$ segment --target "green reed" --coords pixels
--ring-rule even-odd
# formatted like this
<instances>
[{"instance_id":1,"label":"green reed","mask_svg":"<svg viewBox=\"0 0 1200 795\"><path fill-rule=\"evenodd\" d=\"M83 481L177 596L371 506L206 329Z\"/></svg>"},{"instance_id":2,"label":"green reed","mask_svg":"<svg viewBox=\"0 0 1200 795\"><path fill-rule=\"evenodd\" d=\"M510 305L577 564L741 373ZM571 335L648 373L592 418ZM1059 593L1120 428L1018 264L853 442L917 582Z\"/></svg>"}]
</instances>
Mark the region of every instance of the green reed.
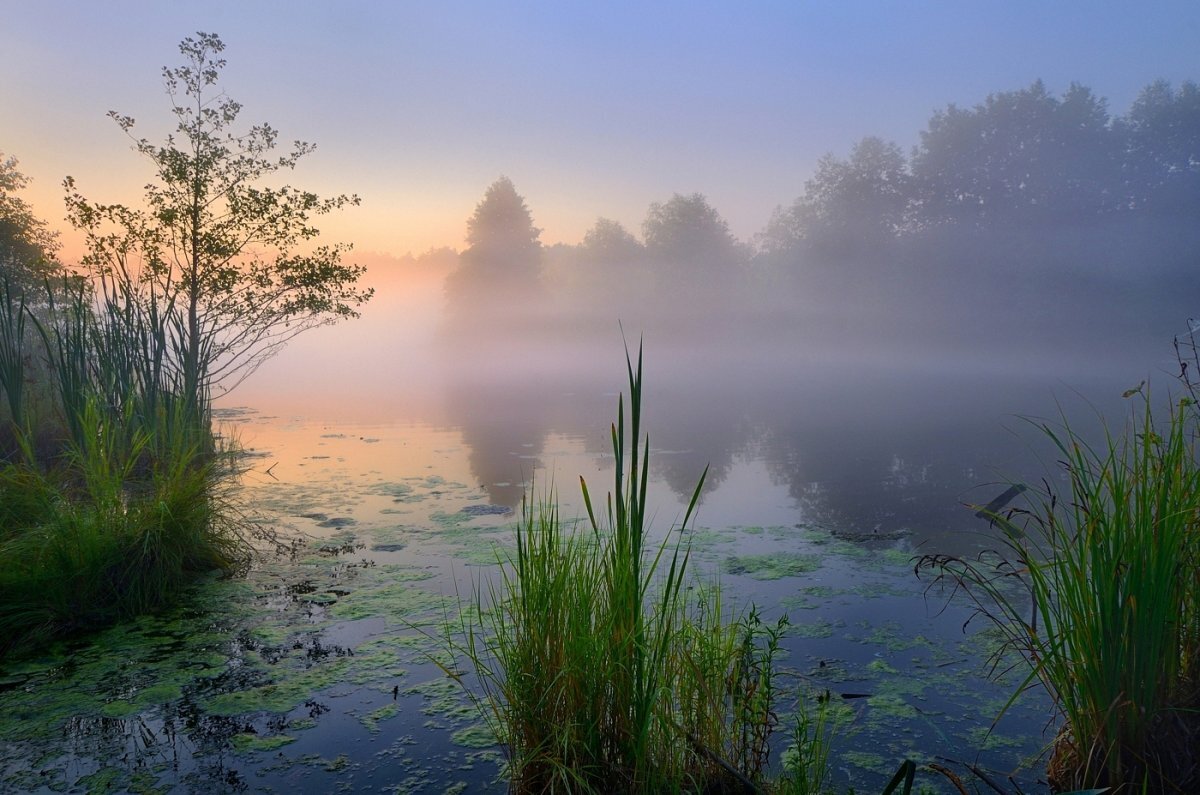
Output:
<instances>
[{"instance_id":1,"label":"green reed","mask_svg":"<svg viewBox=\"0 0 1200 795\"><path fill-rule=\"evenodd\" d=\"M766 790L771 735L776 726L776 657L786 618L768 626L753 609L736 616L723 605L721 587L689 576L689 548L685 537L705 480L702 474L677 532L652 543L647 519L648 441L642 434L642 367L640 353L636 367L627 356L630 402L620 399L613 429L614 487L598 512L586 481L580 480L588 521L582 529L561 519L553 491L537 502L527 499L516 532L516 551L502 558L498 576L476 591L473 604L460 611L461 642L448 637L449 650L468 658L482 692L477 701L494 732L508 750L511 782L515 792L699 792L728 785L741 792ZM466 686L466 676L443 661L446 672Z\"/></svg>"},{"instance_id":2,"label":"green reed","mask_svg":"<svg viewBox=\"0 0 1200 795\"><path fill-rule=\"evenodd\" d=\"M1030 509L992 517L1007 536L1007 552L997 560L929 556L922 561L967 591L1030 664L1027 683L1037 681L1048 691L1065 720L1050 763L1051 782L1061 788L1128 785L1149 792L1193 791L1200 781L1194 767L1200 758L1195 746L1200 690L1200 469L1196 455L1194 418L1186 400L1173 410L1164 428L1153 420L1148 399L1143 413L1122 436L1107 435L1103 448L1092 448L1069 427L1041 427L1058 450L1071 484L1067 501L1047 489Z\"/></svg>"},{"instance_id":3,"label":"green reed","mask_svg":"<svg viewBox=\"0 0 1200 795\"><path fill-rule=\"evenodd\" d=\"M25 410L25 394L27 338L26 331L27 308L24 294L16 291L6 278L0 286L0 387L5 391L9 412L9 420L16 433L23 433L27 428Z\"/></svg>"}]
</instances>

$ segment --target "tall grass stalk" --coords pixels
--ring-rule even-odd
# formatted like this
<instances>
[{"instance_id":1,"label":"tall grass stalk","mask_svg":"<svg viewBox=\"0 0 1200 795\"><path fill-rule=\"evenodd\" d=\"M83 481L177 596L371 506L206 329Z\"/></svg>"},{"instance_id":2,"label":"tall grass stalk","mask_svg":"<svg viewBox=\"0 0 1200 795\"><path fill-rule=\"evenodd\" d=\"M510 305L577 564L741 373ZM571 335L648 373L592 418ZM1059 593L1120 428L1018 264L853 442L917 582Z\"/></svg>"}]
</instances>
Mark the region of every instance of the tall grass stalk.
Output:
<instances>
[{"instance_id":1,"label":"tall grass stalk","mask_svg":"<svg viewBox=\"0 0 1200 795\"><path fill-rule=\"evenodd\" d=\"M1059 452L1070 482L1070 498L1064 501L1048 488L1030 509L993 517L1007 535L1007 551L997 562L930 555L922 561L967 590L1030 665L1027 682L1039 681L1050 694L1065 720L1049 766L1052 783L1061 788L1129 785L1148 792L1195 791L1199 786L1197 739L1200 679L1200 479L1193 420L1185 402L1173 410L1164 428L1154 422L1148 405L1123 436L1106 436L1104 447L1093 448L1069 428L1042 427Z\"/></svg>"},{"instance_id":2,"label":"tall grass stalk","mask_svg":"<svg viewBox=\"0 0 1200 795\"><path fill-rule=\"evenodd\" d=\"M782 795L823 795L830 790L828 781L831 769L829 761L830 743L832 728L828 694L814 708L802 701L798 706L793 725L792 743L783 753L783 772L778 781L777 791Z\"/></svg>"},{"instance_id":3,"label":"tall grass stalk","mask_svg":"<svg viewBox=\"0 0 1200 795\"><path fill-rule=\"evenodd\" d=\"M25 365L27 352L26 343L26 322L27 312L24 292L14 295L14 289L7 278L0 285L0 386L5 392L9 410L9 420L16 434L25 434L28 428L24 408L26 369Z\"/></svg>"}]
</instances>

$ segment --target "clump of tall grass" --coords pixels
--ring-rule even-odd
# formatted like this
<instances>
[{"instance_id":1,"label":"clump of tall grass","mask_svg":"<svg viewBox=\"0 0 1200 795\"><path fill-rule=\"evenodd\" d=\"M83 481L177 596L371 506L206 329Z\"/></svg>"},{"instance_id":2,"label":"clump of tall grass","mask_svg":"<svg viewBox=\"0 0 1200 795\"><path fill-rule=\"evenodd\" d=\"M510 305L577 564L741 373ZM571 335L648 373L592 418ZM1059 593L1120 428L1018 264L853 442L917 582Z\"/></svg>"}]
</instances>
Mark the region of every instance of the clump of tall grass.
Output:
<instances>
[{"instance_id":1,"label":"clump of tall grass","mask_svg":"<svg viewBox=\"0 0 1200 795\"><path fill-rule=\"evenodd\" d=\"M611 434L615 465L614 487L598 512L586 482L580 483L589 521L581 527L562 521L553 492L536 503L528 497L516 533L516 551L502 560L498 577L476 591L474 603L460 612L462 641L448 640L452 651L466 655L482 690L479 704L494 733L508 750L511 785L515 792L682 792L757 791L765 787L771 735L778 722L774 709L776 656L786 619L767 625L754 610L733 617L723 604L719 586L689 579L690 553L685 534L705 480L701 474L678 533L657 542L650 541L646 505L650 450L641 430L642 368L640 351L636 370L627 356L630 395L628 429L623 396ZM801 749L811 766L824 765L824 756L808 760L811 744ZM448 664L445 670L462 683L465 676Z\"/></svg>"},{"instance_id":2,"label":"clump of tall grass","mask_svg":"<svg viewBox=\"0 0 1200 795\"><path fill-rule=\"evenodd\" d=\"M1006 548L994 557L927 556L920 563L967 592L1030 665L1026 683L1041 682L1064 719L1049 765L1050 782L1058 789L1104 786L1142 792L1193 792L1200 788L1200 464L1197 459L1195 415L1188 399L1173 408L1165 424L1154 421L1147 397L1144 408L1123 435L1108 434L1102 447L1092 447L1069 427L1041 426L1061 455L1071 494L1061 498L1048 484L1029 508L991 516L1006 534Z\"/></svg>"},{"instance_id":3,"label":"clump of tall grass","mask_svg":"<svg viewBox=\"0 0 1200 795\"><path fill-rule=\"evenodd\" d=\"M5 288L0 298L0 385L7 395L6 439L10 441L0 465L0 653L35 647L54 637L111 623L165 605L201 572L235 570L248 562L250 547L229 497L234 468L216 449L206 417L187 410L162 363L167 335L155 310L105 288L98 299L86 283L70 278L46 286L47 294L33 303ZM27 319L38 333L26 334ZM32 369L37 352L43 361Z\"/></svg>"}]
</instances>

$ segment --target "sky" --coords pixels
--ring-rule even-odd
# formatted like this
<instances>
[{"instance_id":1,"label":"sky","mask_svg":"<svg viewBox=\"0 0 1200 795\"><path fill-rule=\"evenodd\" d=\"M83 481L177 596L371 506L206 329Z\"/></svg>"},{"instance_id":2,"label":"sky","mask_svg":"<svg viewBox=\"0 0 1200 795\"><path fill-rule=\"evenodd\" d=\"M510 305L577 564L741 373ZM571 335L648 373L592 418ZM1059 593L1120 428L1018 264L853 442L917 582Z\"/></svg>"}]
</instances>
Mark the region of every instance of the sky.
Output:
<instances>
[{"instance_id":1,"label":"sky","mask_svg":"<svg viewBox=\"0 0 1200 795\"><path fill-rule=\"evenodd\" d=\"M506 174L525 197L545 243L577 243L598 217L614 218L636 233L650 204L678 194L703 193L744 241L763 229L775 207L793 202L824 152L844 156L862 136L877 135L910 149L933 112L951 103L972 107L992 92L1023 88L1040 77L1055 94L1077 81L1091 88L1121 114L1148 82L1200 80L1200 2L940 1L502 3L255 0L195 2L0 0L0 152L17 157L33 184L24 195L52 225L63 226L61 179L70 174L92 200L136 202L150 172L106 113L113 109L137 119L136 133L159 141L171 127L160 69L180 64L178 41L198 31L218 33L226 44L223 89L243 105L242 122L270 122L285 139L315 142L318 150L296 168L293 184L323 194L356 193L363 204L322 222L326 238L354 243L358 251L400 255L444 245L462 248L466 222L490 182ZM64 257L77 255L77 238L64 234Z\"/></svg>"}]
</instances>

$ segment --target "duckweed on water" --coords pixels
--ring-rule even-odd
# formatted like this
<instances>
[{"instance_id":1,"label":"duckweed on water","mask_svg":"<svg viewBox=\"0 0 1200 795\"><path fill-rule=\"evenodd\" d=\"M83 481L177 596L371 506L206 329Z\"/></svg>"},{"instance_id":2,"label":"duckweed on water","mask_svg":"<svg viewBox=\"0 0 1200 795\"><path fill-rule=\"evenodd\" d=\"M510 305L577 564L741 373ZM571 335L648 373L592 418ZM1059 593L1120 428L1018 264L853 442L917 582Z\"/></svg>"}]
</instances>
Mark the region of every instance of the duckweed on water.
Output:
<instances>
[{"instance_id":1,"label":"duckweed on water","mask_svg":"<svg viewBox=\"0 0 1200 795\"><path fill-rule=\"evenodd\" d=\"M451 741L456 745L467 748L480 749L489 748L497 745L497 739L489 728L481 724L477 724L451 733Z\"/></svg>"},{"instance_id":2,"label":"duckweed on water","mask_svg":"<svg viewBox=\"0 0 1200 795\"><path fill-rule=\"evenodd\" d=\"M393 718L401 713L398 705L394 704L388 704L364 715L359 716L359 720L366 729L373 734L379 733L380 729L380 722Z\"/></svg>"},{"instance_id":3,"label":"duckweed on water","mask_svg":"<svg viewBox=\"0 0 1200 795\"><path fill-rule=\"evenodd\" d=\"M252 733L239 733L231 737L231 744L236 751L245 753L250 752L271 752L296 741L295 737L284 735L262 736Z\"/></svg>"},{"instance_id":4,"label":"duckweed on water","mask_svg":"<svg viewBox=\"0 0 1200 795\"><path fill-rule=\"evenodd\" d=\"M725 573L746 576L760 580L773 580L804 575L815 571L821 567L821 559L818 555L793 553L742 556L734 556L726 558L723 566Z\"/></svg>"},{"instance_id":5,"label":"duckweed on water","mask_svg":"<svg viewBox=\"0 0 1200 795\"><path fill-rule=\"evenodd\" d=\"M812 639L832 637L837 629L845 625L840 619L835 621L819 616L816 620L809 622L797 622L789 625L786 635L791 636Z\"/></svg>"}]
</instances>

